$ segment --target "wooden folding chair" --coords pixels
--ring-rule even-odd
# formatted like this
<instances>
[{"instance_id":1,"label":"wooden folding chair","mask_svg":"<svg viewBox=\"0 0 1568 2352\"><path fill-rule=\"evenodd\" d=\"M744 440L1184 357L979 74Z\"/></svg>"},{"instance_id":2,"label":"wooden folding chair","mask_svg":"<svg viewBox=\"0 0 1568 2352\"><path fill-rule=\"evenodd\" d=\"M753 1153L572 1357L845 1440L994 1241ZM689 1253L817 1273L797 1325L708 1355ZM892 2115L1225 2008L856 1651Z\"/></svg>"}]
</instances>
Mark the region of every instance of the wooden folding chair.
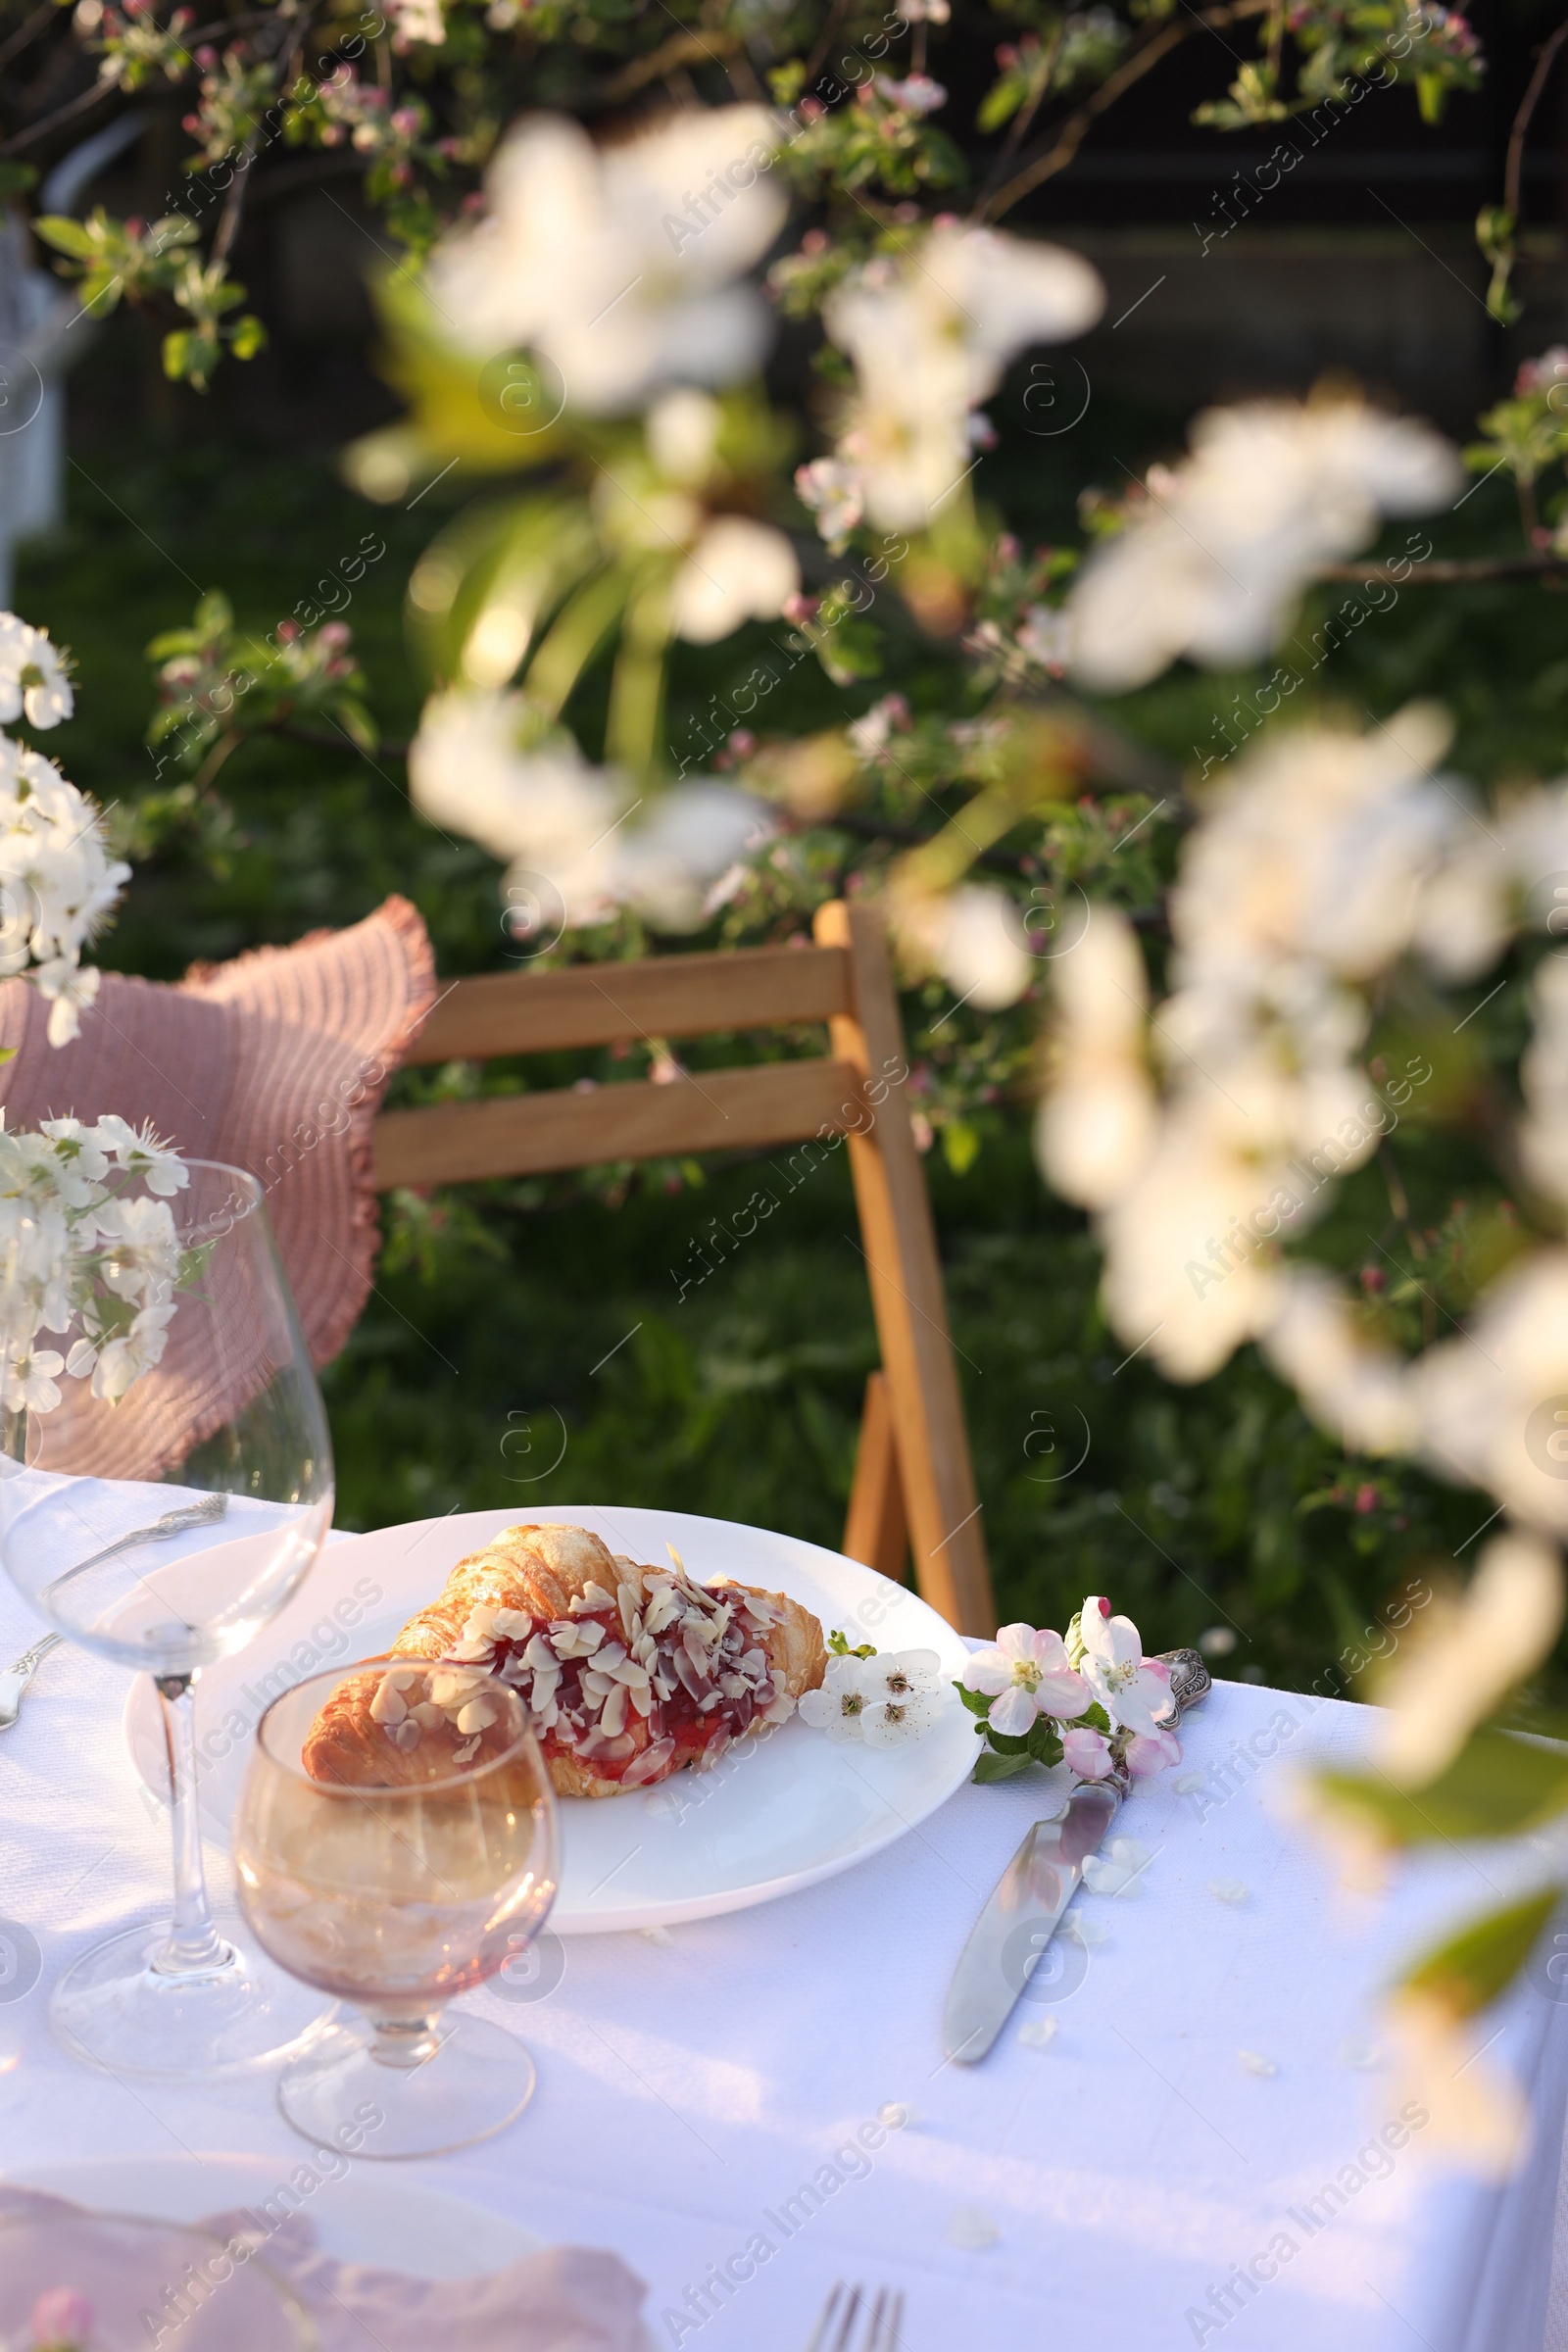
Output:
<instances>
[{"instance_id":1,"label":"wooden folding chair","mask_svg":"<svg viewBox=\"0 0 1568 2352\"><path fill-rule=\"evenodd\" d=\"M909 1546L921 1594L958 1629L983 1636L995 1630L994 1606L927 1192L910 1124L901 1026L882 925L871 909L834 902L817 911L814 947L696 955L462 980L438 1001L407 1059L427 1064L825 1021L831 1042L828 1055L704 1072L697 1078L530 1093L385 1111L375 1125L375 1184L382 1190L557 1171L607 1161L748 1150L846 1135L884 1368L869 1377L843 1549L898 1581Z\"/></svg>"}]
</instances>

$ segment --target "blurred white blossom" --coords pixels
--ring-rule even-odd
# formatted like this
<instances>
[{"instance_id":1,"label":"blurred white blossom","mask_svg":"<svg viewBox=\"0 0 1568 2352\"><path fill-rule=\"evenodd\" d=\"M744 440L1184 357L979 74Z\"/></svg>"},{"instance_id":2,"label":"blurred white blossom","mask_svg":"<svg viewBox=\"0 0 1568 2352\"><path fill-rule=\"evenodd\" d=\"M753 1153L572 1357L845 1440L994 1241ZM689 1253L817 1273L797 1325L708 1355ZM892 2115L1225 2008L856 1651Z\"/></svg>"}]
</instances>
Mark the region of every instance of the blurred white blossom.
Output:
<instances>
[{"instance_id":1,"label":"blurred white blossom","mask_svg":"<svg viewBox=\"0 0 1568 2352\"><path fill-rule=\"evenodd\" d=\"M1475 817L1455 829L1447 857L1423 885L1416 938L1424 957L1444 979L1459 981L1474 978L1494 964L1518 927L1543 929L1560 941L1568 936L1568 786L1559 784L1521 793L1486 818Z\"/></svg>"},{"instance_id":2,"label":"blurred white blossom","mask_svg":"<svg viewBox=\"0 0 1568 2352\"><path fill-rule=\"evenodd\" d=\"M816 507L825 537L838 536L847 506L858 493L871 520L887 529L920 529L972 468L970 412L996 388L1009 360L1031 343L1075 335L1093 323L1103 306L1103 289L1089 264L1063 249L954 224L938 226L901 262L878 256L830 295L822 313L828 333L855 362L858 391L836 459L854 474L813 478L802 492Z\"/></svg>"},{"instance_id":3,"label":"blurred white blossom","mask_svg":"<svg viewBox=\"0 0 1568 2352\"><path fill-rule=\"evenodd\" d=\"M1488 1719L1499 1702L1540 1665L1552 1646L1564 1616L1562 1570L1556 1548L1534 1535L1511 1532L1496 1536L1483 1550L1474 1577L1459 1597L1437 1593L1393 1657L1379 1685L1378 1767L1398 1785L1420 1788L1438 1777L1461 1750L1471 1731Z\"/></svg>"},{"instance_id":4,"label":"blurred white blossom","mask_svg":"<svg viewBox=\"0 0 1568 2352\"><path fill-rule=\"evenodd\" d=\"M1352 400L1256 401L1200 415L1192 430L1192 455L1178 467L1151 469L1146 503L1124 529L1091 556L1073 596L1075 670L1085 685L1102 692L1121 692L1153 678L1181 654L1212 666L1238 665L1264 654L1280 636L1304 586L1322 565L1352 554L1373 537L1381 515L1422 513L1452 497L1462 479L1456 452L1429 426L1395 417Z\"/></svg>"},{"instance_id":5,"label":"blurred white blossom","mask_svg":"<svg viewBox=\"0 0 1568 2352\"><path fill-rule=\"evenodd\" d=\"M1449 1479L1484 1487L1525 1524L1568 1536L1568 1250L1539 1249L1511 1268L1488 1291L1462 1335L1440 1342L1418 1358L1413 1371L1423 1451L1434 1469Z\"/></svg>"},{"instance_id":6,"label":"blurred white blossom","mask_svg":"<svg viewBox=\"0 0 1568 2352\"><path fill-rule=\"evenodd\" d=\"M558 895L564 926L601 918L618 906L629 905L665 929L691 928L702 920L709 892L744 851L765 839L772 821L760 803L732 787L698 779L640 797L621 770L592 766L568 737L527 741L537 721L522 694L453 690L427 702L408 764L415 803L433 823L466 834L509 864L510 878L519 884L546 881Z\"/></svg>"},{"instance_id":7,"label":"blurred white blossom","mask_svg":"<svg viewBox=\"0 0 1568 2352\"><path fill-rule=\"evenodd\" d=\"M429 272L432 300L462 345L486 355L524 347L542 354L560 371L567 406L592 414L624 413L664 382L728 383L752 371L766 348L771 322L760 292L737 281L772 242L787 210L785 191L767 166L777 137L771 115L760 106L682 110L622 145L597 149L576 122L552 115L525 120L505 140L487 175L488 216L474 227L458 230L437 249Z\"/></svg>"},{"instance_id":8,"label":"blurred white blossom","mask_svg":"<svg viewBox=\"0 0 1568 2352\"><path fill-rule=\"evenodd\" d=\"M1118 908L1098 906L1080 943L1054 964L1055 1006L1052 1082L1037 1118L1036 1142L1041 1163L1052 1185L1062 1197L1091 1207L1102 1207L1124 1191L1148 1158L1156 1131L1156 1105L1145 1059L1147 982L1142 954L1130 924Z\"/></svg>"},{"instance_id":9,"label":"blurred white blossom","mask_svg":"<svg viewBox=\"0 0 1568 2352\"><path fill-rule=\"evenodd\" d=\"M1026 935L1015 902L1003 890L993 885L965 883L945 894L913 895L895 900L891 912L901 942L912 958L944 976L956 996L982 1009L994 1009L1013 1003L1025 992L1035 971Z\"/></svg>"},{"instance_id":10,"label":"blurred white blossom","mask_svg":"<svg viewBox=\"0 0 1568 2352\"><path fill-rule=\"evenodd\" d=\"M1533 1018L1532 1037L1520 1062L1520 1080L1527 1109L1518 1136L1521 1160L1528 1176L1548 1199L1568 1205L1568 959L1555 956L1544 958L1536 971L1531 993Z\"/></svg>"},{"instance_id":11,"label":"blurred white blossom","mask_svg":"<svg viewBox=\"0 0 1568 2352\"><path fill-rule=\"evenodd\" d=\"M1312 1267L1295 1266L1282 1279L1277 1311L1266 1335L1266 1350L1277 1372L1297 1390L1308 1411L1350 1451L1381 1455L1412 1450L1418 1435L1417 1400L1405 1361L1391 1350L1369 1345L1357 1336L1350 1304L1338 1285Z\"/></svg>"},{"instance_id":12,"label":"blurred white blossom","mask_svg":"<svg viewBox=\"0 0 1568 2352\"><path fill-rule=\"evenodd\" d=\"M1465 2170L1499 2182L1514 2173L1529 2147L1531 2127L1528 2103L1517 2083L1499 2069L1446 2003L1428 1991L1405 1989L1396 1995L1385 2011L1384 2023L1396 2070L1390 2093L1390 2111L1407 2112L1413 2104L1422 2118L1423 2145Z\"/></svg>"},{"instance_id":13,"label":"blurred white blossom","mask_svg":"<svg viewBox=\"0 0 1568 2352\"><path fill-rule=\"evenodd\" d=\"M1180 1380L1207 1377L1242 1342L1262 1337L1291 1300L1276 1272L1276 1243L1304 1231L1328 1203L1334 1177L1361 1165L1395 1118L1356 1060L1369 1017L1359 987L1409 945L1424 884L1464 816L1432 767L1447 741L1442 714L1415 707L1366 735L1305 726L1264 742L1209 801L1186 843L1170 900L1173 992L1149 1020L1146 1046L1164 1065L1158 1098L1146 1072L1143 963L1125 919L1099 907L1080 946L1054 963L1059 1028L1037 1133L1044 1166L1060 1192L1100 1211L1106 1307L1119 1336ZM1332 1330L1309 1293L1299 1295L1285 1344L1316 1381ZM1365 1375L1344 1403L1357 1423L1397 1444L1398 1412L1389 1384Z\"/></svg>"},{"instance_id":14,"label":"blurred white blossom","mask_svg":"<svg viewBox=\"0 0 1568 2352\"><path fill-rule=\"evenodd\" d=\"M777 616L800 588L800 573L794 550L784 534L771 526L738 515L721 514L710 521L674 581L671 610L676 633L691 642L709 644L727 636L749 618L765 619Z\"/></svg>"},{"instance_id":15,"label":"blurred white blossom","mask_svg":"<svg viewBox=\"0 0 1568 2352\"><path fill-rule=\"evenodd\" d=\"M661 395L649 411L645 428L650 452L661 470L671 480L690 487L701 483L710 471L721 423L721 412L717 403L708 394L689 386L679 386Z\"/></svg>"}]
</instances>

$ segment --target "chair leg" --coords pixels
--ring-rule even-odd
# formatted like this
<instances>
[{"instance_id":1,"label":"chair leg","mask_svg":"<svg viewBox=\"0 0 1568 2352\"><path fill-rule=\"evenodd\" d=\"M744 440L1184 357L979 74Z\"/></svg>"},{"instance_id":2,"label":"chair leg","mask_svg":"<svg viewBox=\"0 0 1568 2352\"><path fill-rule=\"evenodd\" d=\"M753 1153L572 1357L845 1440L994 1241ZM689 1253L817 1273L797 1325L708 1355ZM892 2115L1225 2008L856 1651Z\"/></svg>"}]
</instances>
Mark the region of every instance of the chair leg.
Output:
<instances>
[{"instance_id":1,"label":"chair leg","mask_svg":"<svg viewBox=\"0 0 1568 2352\"><path fill-rule=\"evenodd\" d=\"M877 1369L868 1377L854 1481L843 1541L844 1553L901 1584L904 1580L908 1542L907 1525L890 1391L885 1373Z\"/></svg>"}]
</instances>

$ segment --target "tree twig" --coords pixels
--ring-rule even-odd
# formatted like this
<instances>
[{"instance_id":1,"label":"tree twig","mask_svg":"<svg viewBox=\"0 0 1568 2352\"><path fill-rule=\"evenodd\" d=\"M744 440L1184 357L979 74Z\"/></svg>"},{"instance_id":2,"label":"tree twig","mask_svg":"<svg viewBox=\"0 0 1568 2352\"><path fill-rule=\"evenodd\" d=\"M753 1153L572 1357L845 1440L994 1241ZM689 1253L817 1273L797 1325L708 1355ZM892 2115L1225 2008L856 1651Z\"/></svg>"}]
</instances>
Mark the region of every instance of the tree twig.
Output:
<instances>
[{"instance_id":1,"label":"tree twig","mask_svg":"<svg viewBox=\"0 0 1568 2352\"><path fill-rule=\"evenodd\" d=\"M652 52L628 64L598 91L601 99L608 104L615 104L683 66L705 62L721 63L742 46L739 35L726 31L701 32L685 30L672 35Z\"/></svg>"},{"instance_id":2,"label":"tree twig","mask_svg":"<svg viewBox=\"0 0 1568 2352\"><path fill-rule=\"evenodd\" d=\"M1494 581L1542 579L1568 573L1568 557L1553 554L1516 557L1439 560L1417 564L1411 559L1409 569L1401 575L1387 564L1342 564L1322 566L1313 576L1321 581L1392 584L1396 586L1484 584Z\"/></svg>"},{"instance_id":3,"label":"tree twig","mask_svg":"<svg viewBox=\"0 0 1568 2352\"><path fill-rule=\"evenodd\" d=\"M1070 165L1096 120L1127 90L1190 35L1193 24L1210 30L1266 13L1271 0L1228 0L1230 4L1191 13L1190 21L1168 24L1130 56L1057 129L1053 147L1018 172L977 210L976 220L993 223L1033 189Z\"/></svg>"},{"instance_id":4,"label":"tree twig","mask_svg":"<svg viewBox=\"0 0 1568 2352\"><path fill-rule=\"evenodd\" d=\"M107 81L98 81L75 98L0 144L0 156L12 155L36 142L61 124L74 118L118 91L118 84Z\"/></svg>"},{"instance_id":5,"label":"tree twig","mask_svg":"<svg viewBox=\"0 0 1568 2352\"><path fill-rule=\"evenodd\" d=\"M33 12L12 35L0 44L0 67L5 66L17 55L52 21L58 21L60 11L53 0L43 0L43 4Z\"/></svg>"},{"instance_id":6,"label":"tree twig","mask_svg":"<svg viewBox=\"0 0 1568 2352\"><path fill-rule=\"evenodd\" d=\"M1554 61L1568 35L1568 17L1544 44L1511 127L1506 156L1503 197L1504 206L1515 221L1519 221L1522 200L1522 174L1525 143L1530 124Z\"/></svg>"}]
</instances>

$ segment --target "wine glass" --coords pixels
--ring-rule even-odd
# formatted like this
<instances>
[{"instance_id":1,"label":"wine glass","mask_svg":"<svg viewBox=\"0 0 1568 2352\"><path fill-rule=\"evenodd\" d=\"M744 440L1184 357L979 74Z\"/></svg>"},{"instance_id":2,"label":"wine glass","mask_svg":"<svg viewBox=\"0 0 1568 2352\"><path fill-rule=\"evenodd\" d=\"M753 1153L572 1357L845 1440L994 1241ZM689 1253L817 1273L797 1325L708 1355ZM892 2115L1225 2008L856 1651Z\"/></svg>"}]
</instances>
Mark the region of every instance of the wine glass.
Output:
<instances>
[{"instance_id":1,"label":"wine glass","mask_svg":"<svg viewBox=\"0 0 1568 2352\"><path fill-rule=\"evenodd\" d=\"M119 1329L124 1350L106 1378L61 1377L79 1356L40 1355L21 1304L42 1251L59 1244L59 1218L49 1202L7 1200L0 1229L0 1332L5 1342L4 1453L0 1453L0 1561L24 1597L70 1640L153 1678L162 1704L170 1770L175 1892L172 1919L124 1930L75 1962L55 1986L50 2018L68 2048L114 2071L181 2078L246 2070L293 2044L318 2022L324 2005L218 1932L205 1889L197 1802L192 1686L203 1666L239 1650L286 1604L313 1563L331 1522L334 1472L324 1408L256 1179L235 1167L191 1159L185 1189L159 1204L134 1183L118 1194L119 1239L100 1249L97 1307L52 1305L46 1333L106 1355ZM163 1299L147 1345L129 1318L137 1298ZM156 1289L141 1277L161 1250ZM115 1283L129 1300L117 1325Z\"/></svg>"},{"instance_id":2,"label":"wine glass","mask_svg":"<svg viewBox=\"0 0 1568 2352\"><path fill-rule=\"evenodd\" d=\"M277 2093L284 2117L317 2144L344 2144L344 2129L358 2127L356 2154L380 2159L435 2155L491 2135L513 2120L532 2096L536 2071L522 2043L498 2026L444 2004L493 1976L537 1935L557 1891L557 1813L548 1773L517 1691L476 1668L390 1656L317 1673L274 1700L261 1719L236 1816L233 1848L242 1907L259 1943L292 1974L360 2007L369 2031L333 2027L283 2069Z\"/></svg>"}]
</instances>

